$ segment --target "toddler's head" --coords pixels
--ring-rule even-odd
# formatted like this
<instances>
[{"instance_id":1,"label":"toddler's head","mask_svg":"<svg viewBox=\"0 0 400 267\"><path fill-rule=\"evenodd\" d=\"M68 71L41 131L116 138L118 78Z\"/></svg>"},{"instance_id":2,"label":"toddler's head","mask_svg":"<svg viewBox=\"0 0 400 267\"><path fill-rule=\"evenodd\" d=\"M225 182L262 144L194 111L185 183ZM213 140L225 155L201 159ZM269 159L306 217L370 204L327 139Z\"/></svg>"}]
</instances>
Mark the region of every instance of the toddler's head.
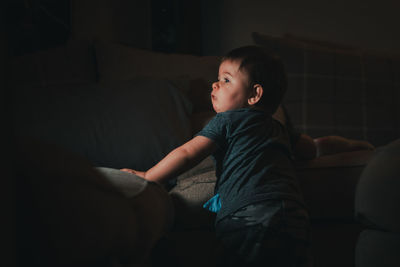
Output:
<instances>
[{"instance_id":1,"label":"toddler's head","mask_svg":"<svg viewBox=\"0 0 400 267\"><path fill-rule=\"evenodd\" d=\"M213 90L211 95L214 109L217 113L229 110L251 106L260 108L271 114L274 113L280 104L285 93L287 85L286 74L282 62L276 57L265 52L262 48L255 46L245 46L233 50L223 57L219 68L218 81L212 84Z\"/></svg>"}]
</instances>

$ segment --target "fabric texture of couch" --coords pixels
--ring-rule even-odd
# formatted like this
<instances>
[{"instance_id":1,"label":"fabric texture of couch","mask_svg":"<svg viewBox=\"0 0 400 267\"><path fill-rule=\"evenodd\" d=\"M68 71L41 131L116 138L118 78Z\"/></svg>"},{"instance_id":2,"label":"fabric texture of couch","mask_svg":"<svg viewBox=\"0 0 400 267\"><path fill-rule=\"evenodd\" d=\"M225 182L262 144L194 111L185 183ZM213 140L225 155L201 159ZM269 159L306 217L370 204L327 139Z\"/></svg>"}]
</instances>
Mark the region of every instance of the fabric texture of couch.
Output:
<instances>
[{"instance_id":1,"label":"fabric texture of couch","mask_svg":"<svg viewBox=\"0 0 400 267\"><path fill-rule=\"evenodd\" d=\"M164 54L106 42L86 42L72 41L64 47L41 52L15 59L12 68L12 83L14 96L14 128L17 139L28 136L37 138L45 143L54 144L86 161L85 169L92 167L146 169L160 159L170 150L190 138L212 113L209 97L210 84L217 76L219 57L203 57L188 55ZM271 41L275 51L281 56L288 71L289 87L285 102L294 125L300 130L314 137L336 134L351 138L365 139L377 146L387 143L399 135L399 106L395 97L398 92L398 74L389 77L380 72L381 76L366 71L364 66L359 74L360 55L352 55L353 50L346 51L342 54L303 44L288 38L275 38L253 34L255 43L267 47ZM121 216L131 216L132 225L137 224L137 217L141 217L143 221L154 222L153 214L146 214L146 210L152 211L152 205L160 205L159 219L160 225L149 232L150 245L157 257L167 257L184 266L213 266L213 254L218 245L213 233L213 216L200 207L212 195L216 177L211 160L207 158L198 166L177 178L176 186L170 191L164 206L159 203L163 197L150 198L160 190L149 184L150 190L145 192L143 198L150 201L131 201L129 196L123 194L124 183L118 183L119 172L111 169L95 168L91 176L108 180L110 188L117 188L118 199L126 209ZM359 177L373 151L353 151L297 162L298 175L311 216L315 266L354 266L354 253L356 241L363 226L354 219L354 196ZM99 249L93 244L93 255L100 261L105 253L112 250L113 242L105 249ZM107 214L113 205L98 201L96 208L100 214ZM113 235L114 225L99 230L95 227L89 232ZM388 105L378 94L379 90L387 90L385 94L392 95L393 104ZM165 235L159 229L167 229L171 223L168 217L174 212L174 228ZM129 235L128 229L126 242L140 244L140 240ZM338 68L341 58L346 63L342 69ZM50 199L55 196L39 195L38 198ZM61 228L50 234L56 238ZM399 62L393 60L389 65L394 67ZM46 184L49 178L36 182ZM167 255L160 250L169 247ZM173 201L173 212L169 206L169 201ZM376 111L379 116L369 116ZM156 247L154 239L161 242ZM378 79L371 82L369 76ZM22 145L20 153L26 153ZM141 189L142 180L136 186ZM124 232L126 228L120 227L119 231ZM73 178L70 183L79 182ZM70 193L71 200L76 197ZM62 254L61 260L68 256Z\"/></svg>"}]
</instances>

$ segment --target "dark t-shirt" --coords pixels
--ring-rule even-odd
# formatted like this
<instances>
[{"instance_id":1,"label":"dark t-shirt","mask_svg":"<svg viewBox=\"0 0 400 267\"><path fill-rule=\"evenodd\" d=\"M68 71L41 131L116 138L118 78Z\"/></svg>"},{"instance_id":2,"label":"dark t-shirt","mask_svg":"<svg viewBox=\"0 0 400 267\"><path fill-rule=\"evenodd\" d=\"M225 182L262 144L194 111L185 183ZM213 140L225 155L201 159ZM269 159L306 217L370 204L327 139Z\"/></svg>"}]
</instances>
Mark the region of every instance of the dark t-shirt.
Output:
<instances>
[{"instance_id":1,"label":"dark t-shirt","mask_svg":"<svg viewBox=\"0 0 400 267\"><path fill-rule=\"evenodd\" d=\"M225 112L219 113L197 134L211 139L216 143L217 149L213 156L215 162L217 179L215 193L220 195L221 207L217 216L217 221L240 208L260 201L282 199L292 200L303 203L301 194L294 169L291 150L290 139L287 129L279 122L262 111L249 108L244 108Z\"/></svg>"}]
</instances>

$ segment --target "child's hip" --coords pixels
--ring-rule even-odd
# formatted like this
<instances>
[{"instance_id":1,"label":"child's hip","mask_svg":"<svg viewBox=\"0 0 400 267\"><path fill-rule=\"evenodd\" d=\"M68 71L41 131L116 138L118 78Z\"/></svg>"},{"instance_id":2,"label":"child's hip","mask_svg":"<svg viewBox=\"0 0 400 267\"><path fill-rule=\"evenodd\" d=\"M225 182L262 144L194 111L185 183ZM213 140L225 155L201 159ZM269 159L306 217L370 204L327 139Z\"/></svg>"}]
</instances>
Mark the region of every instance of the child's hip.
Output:
<instances>
[{"instance_id":1,"label":"child's hip","mask_svg":"<svg viewBox=\"0 0 400 267\"><path fill-rule=\"evenodd\" d=\"M255 266L265 264L269 266L293 266L311 266L311 259L309 251L310 243L310 234L309 219L307 211L299 204L294 201L280 200L271 200L252 204L244 207L230 214L216 223L216 233L222 244L221 259L224 264L219 264L222 266Z\"/></svg>"}]
</instances>

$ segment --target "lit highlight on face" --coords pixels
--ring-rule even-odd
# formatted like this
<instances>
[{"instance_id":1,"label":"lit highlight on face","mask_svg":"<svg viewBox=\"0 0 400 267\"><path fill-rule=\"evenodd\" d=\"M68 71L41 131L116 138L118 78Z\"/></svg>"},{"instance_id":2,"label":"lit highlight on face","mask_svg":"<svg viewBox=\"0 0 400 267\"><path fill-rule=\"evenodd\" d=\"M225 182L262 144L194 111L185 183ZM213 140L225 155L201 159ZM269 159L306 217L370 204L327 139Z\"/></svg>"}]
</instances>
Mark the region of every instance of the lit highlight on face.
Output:
<instances>
[{"instance_id":1,"label":"lit highlight on face","mask_svg":"<svg viewBox=\"0 0 400 267\"><path fill-rule=\"evenodd\" d=\"M213 83L212 86L211 100L213 105L214 110L218 113L230 110L247 107L249 106L248 100L250 93L248 82L248 78L247 74L243 72L239 69L240 65L240 61L224 60L221 64L219 68L218 81Z\"/></svg>"}]
</instances>

